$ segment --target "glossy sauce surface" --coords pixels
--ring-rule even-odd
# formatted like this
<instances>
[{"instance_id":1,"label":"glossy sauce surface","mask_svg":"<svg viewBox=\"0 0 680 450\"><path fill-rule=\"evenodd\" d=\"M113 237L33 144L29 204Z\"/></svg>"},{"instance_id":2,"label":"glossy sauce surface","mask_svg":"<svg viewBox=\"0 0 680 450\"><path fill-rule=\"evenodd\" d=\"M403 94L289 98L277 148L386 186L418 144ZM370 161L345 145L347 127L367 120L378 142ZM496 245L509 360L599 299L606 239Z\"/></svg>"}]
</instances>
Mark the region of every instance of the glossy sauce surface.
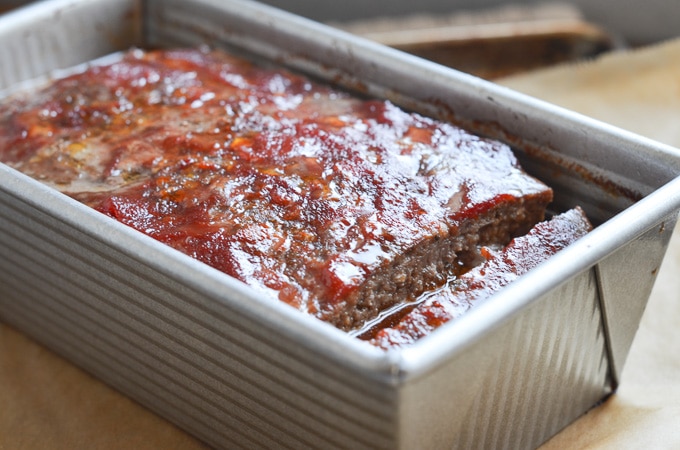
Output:
<instances>
[{"instance_id":1,"label":"glossy sauce surface","mask_svg":"<svg viewBox=\"0 0 680 450\"><path fill-rule=\"evenodd\" d=\"M426 240L455 234L459 223L499 203L546 190L543 184L525 176L508 146L480 138L451 125L403 111L386 101L364 100L279 69L262 68L218 51L184 49L149 52L134 50L110 65L89 67L86 71L55 81L37 93L16 97L0 105L0 157L3 161L110 216L302 310L321 317L333 311L374 272Z\"/></svg>"},{"instance_id":2,"label":"glossy sauce surface","mask_svg":"<svg viewBox=\"0 0 680 450\"><path fill-rule=\"evenodd\" d=\"M537 225L526 235L515 238L506 248L496 251L489 249L482 249L486 261L448 284L424 295L393 323L366 330L360 337L379 347L387 349L411 344L446 323L455 320L475 305L489 298L495 293L589 232L592 227L581 208L575 208Z\"/></svg>"}]
</instances>

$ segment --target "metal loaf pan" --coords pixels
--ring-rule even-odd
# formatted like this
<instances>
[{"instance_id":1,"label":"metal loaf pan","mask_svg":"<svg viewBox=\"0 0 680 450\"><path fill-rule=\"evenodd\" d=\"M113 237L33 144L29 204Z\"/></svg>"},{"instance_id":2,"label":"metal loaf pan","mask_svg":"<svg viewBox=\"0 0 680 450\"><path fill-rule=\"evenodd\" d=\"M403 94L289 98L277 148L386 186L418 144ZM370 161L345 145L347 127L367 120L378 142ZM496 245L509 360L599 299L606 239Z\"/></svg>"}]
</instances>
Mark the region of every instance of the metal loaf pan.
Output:
<instances>
[{"instance_id":1,"label":"metal loaf pan","mask_svg":"<svg viewBox=\"0 0 680 450\"><path fill-rule=\"evenodd\" d=\"M512 144L527 169L556 188L556 211L580 203L598 226L594 231L460 319L406 349L383 352L287 306L258 297L247 286L106 217L0 163L0 317L149 408L215 447L310 448L530 448L538 445L613 392L680 208L680 154L675 150L460 73L256 3L237 0L138 1L124 0L55 0L27 7L0 18L0 89L10 89L24 81L133 46L149 47L206 44L224 46L377 96L389 98L407 108L454 121Z\"/></svg>"}]
</instances>

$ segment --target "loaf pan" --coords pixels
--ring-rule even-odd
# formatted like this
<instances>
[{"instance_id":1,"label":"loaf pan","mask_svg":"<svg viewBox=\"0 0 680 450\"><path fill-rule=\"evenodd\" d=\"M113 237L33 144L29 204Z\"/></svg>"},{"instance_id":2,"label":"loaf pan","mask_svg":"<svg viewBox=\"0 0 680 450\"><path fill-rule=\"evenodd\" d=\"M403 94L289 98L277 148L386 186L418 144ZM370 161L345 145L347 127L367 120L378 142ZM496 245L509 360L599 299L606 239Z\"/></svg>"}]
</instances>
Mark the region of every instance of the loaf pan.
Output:
<instances>
[{"instance_id":1,"label":"loaf pan","mask_svg":"<svg viewBox=\"0 0 680 450\"><path fill-rule=\"evenodd\" d=\"M386 98L409 109L454 122L511 144L527 170L556 188L555 212L580 204L597 226L591 233L463 316L409 347L385 352L283 304L262 298L245 285L96 212L0 163L0 318L212 446L220 448L534 448L614 392L680 208L680 155L676 150L427 61L254 2L206 0L137 1L123 0L52 0L21 8L0 18L0 89L4 95L30 81L128 48L208 45L227 48L261 62L279 64L370 96Z\"/></svg>"}]
</instances>

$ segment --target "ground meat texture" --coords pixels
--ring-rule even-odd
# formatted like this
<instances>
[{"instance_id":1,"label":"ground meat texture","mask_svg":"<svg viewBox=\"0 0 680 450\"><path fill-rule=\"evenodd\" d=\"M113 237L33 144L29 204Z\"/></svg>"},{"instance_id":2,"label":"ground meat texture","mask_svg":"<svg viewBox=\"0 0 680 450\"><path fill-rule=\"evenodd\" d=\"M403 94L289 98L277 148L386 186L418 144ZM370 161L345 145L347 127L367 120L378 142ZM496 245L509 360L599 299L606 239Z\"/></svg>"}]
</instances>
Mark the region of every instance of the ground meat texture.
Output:
<instances>
[{"instance_id":1,"label":"ground meat texture","mask_svg":"<svg viewBox=\"0 0 680 450\"><path fill-rule=\"evenodd\" d=\"M523 172L508 145L476 136L452 125L405 111L386 101L362 99L283 70L260 67L220 51L180 49L156 51L130 50L120 60L56 80L38 92L10 99L0 106L0 159L111 217L247 283L267 297L276 298L345 330L355 329L395 303L415 301L424 291L439 287L454 274L478 260L480 245L504 245L543 219L546 206L553 198L550 188Z\"/></svg>"},{"instance_id":2,"label":"ground meat texture","mask_svg":"<svg viewBox=\"0 0 680 450\"><path fill-rule=\"evenodd\" d=\"M457 279L442 287L426 293L418 300L402 310L393 312L393 316L371 325L359 336L374 345L386 349L409 345L427 335L440 326L457 318L481 301L488 298L493 294L590 231L592 227L582 210L577 207L544 222L539 223L526 235L513 239L507 247L497 252L490 249L483 249L485 261Z\"/></svg>"}]
</instances>

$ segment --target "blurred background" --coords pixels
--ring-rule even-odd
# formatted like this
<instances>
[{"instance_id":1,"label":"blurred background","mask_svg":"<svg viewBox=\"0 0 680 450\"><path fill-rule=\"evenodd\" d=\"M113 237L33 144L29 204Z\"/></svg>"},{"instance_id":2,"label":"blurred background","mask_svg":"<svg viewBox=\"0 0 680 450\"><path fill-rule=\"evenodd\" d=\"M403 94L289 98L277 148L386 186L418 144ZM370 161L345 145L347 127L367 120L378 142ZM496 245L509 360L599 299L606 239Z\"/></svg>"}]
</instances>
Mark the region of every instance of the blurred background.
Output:
<instances>
[{"instance_id":1,"label":"blurred background","mask_svg":"<svg viewBox=\"0 0 680 450\"><path fill-rule=\"evenodd\" d=\"M680 35L680 3L661 0L636 1L632 0L574 0L562 2L533 0L500 1L496 0L421 0L417 2L398 0L347 0L340 2L329 0L314 1L302 0L266 0L264 2L315 20L328 23L354 33L487 79L494 79L560 63L588 59L614 49L643 46Z\"/></svg>"},{"instance_id":2,"label":"blurred background","mask_svg":"<svg viewBox=\"0 0 680 450\"><path fill-rule=\"evenodd\" d=\"M422 0L418 1L392 0L262 0L263 2L342 29L484 78L495 79L561 63L587 60L614 49L634 48L680 36L680 2L664 0L601 0L597 1L583 0L556 1L548 0ZM17 0L0 0L0 13L30 2Z\"/></svg>"},{"instance_id":3,"label":"blurred background","mask_svg":"<svg viewBox=\"0 0 680 450\"><path fill-rule=\"evenodd\" d=\"M265 2L320 21L347 21L362 18L373 18L385 16L400 16L416 13L427 13L438 15L454 12L481 12L503 6L516 5L532 6L558 3L543 0L420 0L416 2L400 0L346 0L342 1L326 0L266 0ZM587 20L624 36L631 45L641 45L675 36L680 33L680 2L665 0L597 0L571 0L563 3L579 10Z\"/></svg>"}]
</instances>

